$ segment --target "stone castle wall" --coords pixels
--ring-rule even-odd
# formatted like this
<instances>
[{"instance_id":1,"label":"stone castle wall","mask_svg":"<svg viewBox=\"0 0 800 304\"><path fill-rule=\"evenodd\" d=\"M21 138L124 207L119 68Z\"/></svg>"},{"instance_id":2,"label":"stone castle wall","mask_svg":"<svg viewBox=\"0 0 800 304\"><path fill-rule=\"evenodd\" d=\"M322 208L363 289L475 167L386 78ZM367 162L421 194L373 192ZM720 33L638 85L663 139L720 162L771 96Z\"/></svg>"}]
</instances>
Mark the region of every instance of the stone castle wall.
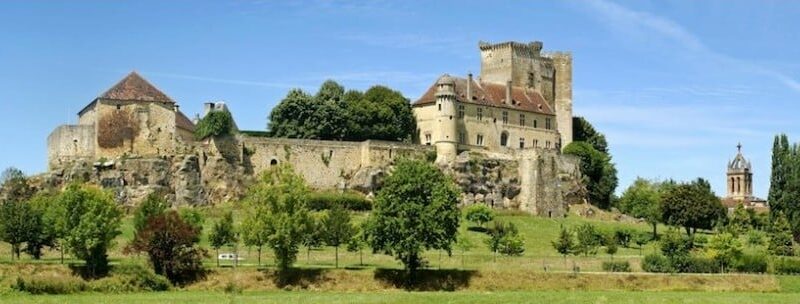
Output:
<instances>
[{"instance_id":1,"label":"stone castle wall","mask_svg":"<svg viewBox=\"0 0 800 304\"><path fill-rule=\"evenodd\" d=\"M61 125L54 130L48 137L48 164L49 168L59 167L78 160L93 158L95 153L94 144L95 132L94 125Z\"/></svg>"}]
</instances>

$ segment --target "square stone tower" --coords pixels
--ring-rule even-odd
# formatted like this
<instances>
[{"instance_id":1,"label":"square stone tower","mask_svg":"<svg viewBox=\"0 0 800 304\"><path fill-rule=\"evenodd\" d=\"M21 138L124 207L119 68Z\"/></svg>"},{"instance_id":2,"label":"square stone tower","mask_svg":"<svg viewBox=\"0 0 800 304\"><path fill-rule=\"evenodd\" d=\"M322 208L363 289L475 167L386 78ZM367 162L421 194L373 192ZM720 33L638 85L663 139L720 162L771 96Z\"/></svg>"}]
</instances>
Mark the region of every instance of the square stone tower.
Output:
<instances>
[{"instance_id":1,"label":"square stone tower","mask_svg":"<svg viewBox=\"0 0 800 304\"><path fill-rule=\"evenodd\" d=\"M557 129L561 135L561 147L568 145L572 140L572 56L568 53L558 52L546 54L542 54L543 43L539 41L534 41L526 44L517 42L505 42L494 44L479 41L479 47L481 54L481 81L503 84L510 82L512 86L521 87L539 92L546 100L556 114Z\"/></svg>"}]
</instances>

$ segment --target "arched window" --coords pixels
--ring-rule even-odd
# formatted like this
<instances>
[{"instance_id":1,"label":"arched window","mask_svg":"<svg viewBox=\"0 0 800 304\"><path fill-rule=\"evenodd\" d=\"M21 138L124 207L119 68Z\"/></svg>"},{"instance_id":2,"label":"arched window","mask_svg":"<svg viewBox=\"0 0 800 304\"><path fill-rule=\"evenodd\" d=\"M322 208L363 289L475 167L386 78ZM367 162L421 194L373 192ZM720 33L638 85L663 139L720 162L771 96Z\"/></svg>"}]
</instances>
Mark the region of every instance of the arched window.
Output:
<instances>
[{"instance_id":1,"label":"arched window","mask_svg":"<svg viewBox=\"0 0 800 304\"><path fill-rule=\"evenodd\" d=\"M276 159L272 159L270 162L270 165L273 166L278 164L278 161Z\"/></svg>"},{"instance_id":2,"label":"arched window","mask_svg":"<svg viewBox=\"0 0 800 304\"><path fill-rule=\"evenodd\" d=\"M508 133L504 131L504 132L501 133L500 145L504 147L507 146L508 142Z\"/></svg>"}]
</instances>

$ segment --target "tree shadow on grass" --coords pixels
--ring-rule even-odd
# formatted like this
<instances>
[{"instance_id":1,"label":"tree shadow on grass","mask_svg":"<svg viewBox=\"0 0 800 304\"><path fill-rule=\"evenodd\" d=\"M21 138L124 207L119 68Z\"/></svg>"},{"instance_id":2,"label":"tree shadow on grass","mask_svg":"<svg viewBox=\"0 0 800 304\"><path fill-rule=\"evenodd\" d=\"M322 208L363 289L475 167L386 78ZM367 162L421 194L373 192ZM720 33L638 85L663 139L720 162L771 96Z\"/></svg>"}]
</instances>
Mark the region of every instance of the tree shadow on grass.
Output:
<instances>
[{"instance_id":1,"label":"tree shadow on grass","mask_svg":"<svg viewBox=\"0 0 800 304\"><path fill-rule=\"evenodd\" d=\"M454 291L467 288L473 276L477 274L477 271L471 270L441 270L427 269L419 270L414 274L408 274L405 270L380 268L375 270L374 278L377 280L395 287L413 291Z\"/></svg>"},{"instance_id":2,"label":"tree shadow on grass","mask_svg":"<svg viewBox=\"0 0 800 304\"><path fill-rule=\"evenodd\" d=\"M488 229L484 227L471 226L466 229L469 231L481 233L488 233L489 231Z\"/></svg>"},{"instance_id":3,"label":"tree shadow on grass","mask_svg":"<svg viewBox=\"0 0 800 304\"><path fill-rule=\"evenodd\" d=\"M311 285L317 285L322 282L329 280L331 279L325 276L326 271L328 270L322 269L289 268L285 270L265 270L264 272L266 277L274 282L276 286L280 288L291 287L295 287L304 289L309 287Z\"/></svg>"}]
</instances>

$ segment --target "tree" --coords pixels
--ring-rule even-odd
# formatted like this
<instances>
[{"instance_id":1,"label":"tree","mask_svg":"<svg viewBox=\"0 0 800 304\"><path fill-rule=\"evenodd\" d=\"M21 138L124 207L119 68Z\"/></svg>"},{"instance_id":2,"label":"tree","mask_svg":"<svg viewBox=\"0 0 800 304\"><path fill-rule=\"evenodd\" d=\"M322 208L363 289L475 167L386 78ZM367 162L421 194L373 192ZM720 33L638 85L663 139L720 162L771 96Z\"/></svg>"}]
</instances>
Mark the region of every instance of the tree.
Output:
<instances>
[{"instance_id":1,"label":"tree","mask_svg":"<svg viewBox=\"0 0 800 304\"><path fill-rule=\"evenodd\" d=\"M35 217L34 212L27 203L8 200L0 203L0 239L10 244L12 249L12 261L15 255L18 260L19 258L22 244L29 238L29 231L36 228Z\"/></svg>"},{"instance_id":2,"label":"tree","mask_svg":"<svg viewBox=\"0 0 800 304\"><path fill-rule=\"evenodd\" d=\"M610 208L612 196L618 182L616 174L616 170L611 160L610 156L593 148L589 143L577 141L571 143L564 148L563 152L564 154L577 156L581 160L580 169L581 173L586 179L586 187L588 191L589 202L601 208L606 209Z\"/></svg>"},{"instance_id":3,"label":"tree","mask_svg":"<svg viewBox=\"0 0 800 304\"><path fill-rule=\"evenodd\" d=\"M594 225L589 223L585 223L577 227L576 231L577 241L576 249L574 252L577 254L584 254L584 256L595 255L599 246L603 243L603 237L597 230Z\"/></svg>"},{"instance_id":4,"label":"tree","mask_svg":"<svg viewBox=\"0 0 800 304\"><path fill-rule=\"evenodd\" d=\"M150 193L139 205L134 212L133 224L135 232L141 231L147 224L150 217L161 215L168 207L168 203L157 193Z\"/></svg>"},{"instance_id":5,"label":"tree","mask_svg":"<svg viewBox=\"0 0 800 304\"><path fill-rule=\"evenodd\" d=\"M790 148L788 138L785 134L775 135L773 144L772 155L771 170L770 185L768 195L768 200L770 203L770 215L774 221L774 216L780 212L785 214L787 207L783 203L784 191L786 191L786 186L789 170L787 157L790 156Z\"/></svg>"},{"instance_id":6,"label":"tree","mask_svg":"<svg viewBox=\"0 0 800 304\"><path fill-rule=\"evenodd\" d=\"M735 236L738 236L752 229L752 220L750 215L744 207L740 202L736 207L729 221L727 230Z\"/></svg>"},{"instance_id":7,"label":"tree","mask_svg":"<svg viewBox=\"0 0 800 304\"><path fill-rule=\"evenodd\" d=\"M367 234L367 228L362 222L362 225L358 225L356 233L352 236L347 245L347 252L358 252L360 261L358 265L363 266L363 250L367 247L368 243Z\"/></svg>"},{"instance_id":8,"label":"tree","mask_svg":"<svg viewBox=\"0 0 800 304\"><path fill-rule=\"evenodd\" d=\"M267 243L268 237L267 223L264 221L265 217L263 214L253 213L248 212L242 222L241 227L241 231L243 243L247 246L254 246L257 248L258 256L258 266L261 266L261 259L263 247ZM255 208L250 207L249 210L254 210Z\"/></svg>"},{"instance_id":9,"label":"tree","mask_svg":"<svg viewBox=\"0 0 800 304\"><path fill-rule=\"evenodd\" d=\"M205 222L205 218L201 212L197 209L192 207L183 207L178 209L179 216L183 222L188 224L194 228L197 232L198 239L201 235L203 230L203 226Z\"/></svg>"},{"instance_id":10,"label":"tree","mask_svg":"<svg viewBox=\"0 0 800 304\"><path fill-rule=\"evenodd\" d=\"M730 268L734 261L736 261L742 254L743 246L737 237L728 232L724 232L713 236L711 238L708 245L707 250L709 254L720 266L723 273L725 268Z\"/></svg>"},{"instance_id":11,"label":"tree","mask_svg":"<svg viewBox=\"0 0 800 304\"><path fill-rule=\"evenodd\" d=\"M293 171L291 166L285 165L274 166L260 175L258 182L249 188L245 199L248 213L258 216L263 223L267 239L266 243L274 252L277 266L279 270L283 271L287 269L295 262L299 248L307 231L310 218L308 209L306 205L308 189L303 179Z\"/></svg>"},{"instance_id":12,"label":"tree","mask_svg":"<svg viewBox=\"0 0 800 304\"><path fill-rule=\"evenodd\" d=\"M224 246L229 246L234 244L238 241L234 227L234 224L232 212L228 211L225 215L215 223L209 235L209 242L212 248L214 248L216 252L217 267L219 267L219 249ZM237 255L236 259L238 259Z\"/></svg>"},{"instance_id":13,"label":"tree","mask_svg":"<svg viewBox=\"0 0 800 304\"><path fill-rule=\"evenodd\" d=\"M496 255L498 253L509 256L521 256L525 249L524 246L524 241L520 235L517 228L513 223L495 222L493 227L489 231L489 238L485 241L490 250Z\"/></svg>"},{"instance_id":14,"label":"tree","mask_svg":"<svg viewBox=\"0 0 800 304\"><path fill-rule=\"evenodd\" d=\"M613 260L613 256L617 253L618 249L618 240L614 234L610 234L605 235L605 238L604 243L606 248L606 253L609 254L611 259Z\"/></svg>"},{"instance_id":15,"label":"tree","mask_svg":"<svg viewBox=\"0 0 800 304\"><path fill-rule=\"evenodd\" d=\"M322 225L322 220L326 214L316 213L312 213L304 224L305 226L303 229L305 232L301 240L301 244L306 247L307 259L307 263L311 262L310 258L310 254L313 249L322 247L325 243L324 227Z\"/></svg>"},{"instance_id":16,"label":"tree","mask_svg":"<svg viewBox=\"0 0 800 304\"><path fill-rule=\"evenodd\" d=\"M14 167L7 167L0 175L0 200L9 200L21 202L28 200L34 194L35 190L29 183L28 179L22 171Z\"/></svg>"},{"instance_id":17,"label":"tree","mask_svg":"<svg viewBox=\"0 0 800 304\"><path fill-rule=\"evenodd\" d=\"M649 234L645 233L636 233L634 236L634 241L637 245L639 249L640 253L642 256L643 246L650 242L652 238Z\"/></svg>"},{"instance_id":18,"label":"tree","mask_svg":"<svg viewBox=\"0 0 800 304\"><path fill-rule=\"evenodd\" d=\"M396 165L393 174L387 177L383 187L376 195L374 209L369 219L369 232L370 248L394 256L403 263L408 273L413 275L418 268L425 264L421 254L424 250L444 250L450 253L452 245L456 240L460 217L457 205L459 200L459 191L452 179L433 166L423 161L413 160L399 160Z\"/></svg>"},{"instance_id":19,"label":"tree","mask_svg":"<svg viewBox=\"0 0 800 304\"><path fill-rule=\"evenodd\" d=\"M344 208L337 204L331 209L329 211L327 216L323 218L322 223L324 234L325 243L329 246L333 246L335 249L335 267L338 268L338 252L339 246L348 242L355 234L356 230L351 223L350 215Z\"/></svg>"},{"instance_id":20,"label":"tree","mask_svg":"<svg viewBox=\"0 0 800 304\"><path fill-rule=\"evenodd\" d=\"M698 179L690 183L685 183L672 187L664 194L661 206L662 216L664 222L670 225L680 226L686 229L687 234L691 235L696 229L711 229L718 222L725 217L726 212L719 199L712 191L708 182L702 179Z\"/></svg>"},{"instance_id":21,"label":"tree","mask_svg":"<svg viewBox=\"0 0 800 304\"><path fill-rule=\"evenodd\" d=\"M348 112L350 117L348 134L345 139L353 141L361 141L370 139L396 141L410 141L416 130L416 121L408 99L399 92L384 86L373 86L357 99L347 101ZM344 98L352 97L357 94L346 94Z\"/></svg>"},{"instance_id":22,"label":"tree","mask_svg":"<svg viewBox=\"0 0 800 304\"><path fill-rule=\"evenodd\" d=\"M215 110L208 113L198 122L195 128L195 138L199 140L205 139L209 137L223 136L232 134L235 130L235 124L232 116L230 112L226 110Z\"/></svg>"},{"instance_id":23,"label":"tree","mask_svg":"<svg viewBox=\"0 0 800 304\"><path fill-rule=\"evenodd\" d=\"M268 129L272 136L278 137L297 138L314 138L319 139L317 129L318 121L314 120L318 118L317 113L319 108L319 104L313 97L302 90L298 89L293 89L273 108L269 116Z\"/></svg>"},{"instance_id":24,"label":"tree","mask_svg":"<svg viewBox=\"0 0 800 304\"><path fill-rule=\"evenodd\" d=\"M205 251L195 246L199 239L199 231L191 225L183 221L177 211L169 211L149 217L145 225L136 235L127 250L147 253L150 263L157 274L164 275L174 284L184 284L195 280L203 276L205 272L201 261L207 255Z\"/></svg>"},{"instance_id":25,"label":"tree","mask_svg":"<svg viewBox=\"0 0 800 304\"><path fill-rule=\"evenodd\" d=\"M566 227L562 226L557 240L551 242L552 245L557 252L563 256L565 264L566 266L566 258L570 253L574 251L576 246L573 233L569 231Z\"/></svg>"},{"instance_id":26,"label":"tree","mask_svg":"<svg viewBox=\"0 0 800 304\"><path fill-rule=\"evenodd\" d=\"M652 227L653 235L654 240L657 236L657 226L661 219L660 203L661 199L660 193L657 184L642 178L637 178L623 193L618 202L618 207L620 211L633 217L645 219Z\"/></svg>"},{"instance_id":27,"label":"tree","mask_svg":"<svg viewBox=\"0 0 800 304\"><path fill-rule=\"evenodd\" d=\"M777 256L790 256L794 255L794 251L791 228L785 216L780 211L775 216L770 231L768 248L771 253Z\"/></svg>"},{"instance_id":28,"label":"tree","mask_svg":"<svg viewBox=\"0 0 800 304\"><path fill-rule=\"evenodd\" d=\"M465 264L465 252L466 252L474 248L475 246L469 238L467 238L465 234L462 234L457 237L457 240L455 246L461 253L461 262L463 268Z\"/></svg>"},{"instance_id":29,"label":"tree","mask_svg":"<svg viewBox=\"0 0 800 304\"><path fill-rule=\"evenodd\" d=\"M76 257L85 261L88 273L92 276L104 274L108 268L107 250L114 245L114 238L120 234L120 222L122 215L111 195L96 188L71 184L60 196L60 205L65 208L65 216L64 229L65 233L64 244Z\"/></svg>"},{"instance_id":30,"label":"tree","mask_svg":"<svg viewBox=\"0 0 800 304\"><path fill-rule=\"evenodd\" d=\"M61 236L61 232L58 227L58 222L53 215L48 215L49 211L55 213L60 207L57 203L57 196L47 192L39 192L32 197L27 203L31 212L29 218L27 235L25 240L26 246L23 250L35 259L40 259L42 255L42 251L45 246L52 248L57 246L58 240Z\"/></svg>"},{"instance_id":31,"label":"tree","mask_svg":"<svg viewBox=\"0 0 800 304\"><path fill-rule=\"evenodd\" d=\"M608 154L608 144L605 137L602 133L596 131L592 125L587 120L582 117L572 117L573 141L579 141L588 143L596 150L605 154Z\"/></svg>"},{"instance_id":32,"label":"tree","mask_svg":"<svg viewBox=\"0 0 800 304\"><path fill-rule=\"evenodd\" d=\"M471 222L475 223L482 228L484 224L489 222L494 219L494 215L493 210L489 207L483 204L475 204L466 208L465 213L465 219Z\"/></svg>"}]
</instances>

